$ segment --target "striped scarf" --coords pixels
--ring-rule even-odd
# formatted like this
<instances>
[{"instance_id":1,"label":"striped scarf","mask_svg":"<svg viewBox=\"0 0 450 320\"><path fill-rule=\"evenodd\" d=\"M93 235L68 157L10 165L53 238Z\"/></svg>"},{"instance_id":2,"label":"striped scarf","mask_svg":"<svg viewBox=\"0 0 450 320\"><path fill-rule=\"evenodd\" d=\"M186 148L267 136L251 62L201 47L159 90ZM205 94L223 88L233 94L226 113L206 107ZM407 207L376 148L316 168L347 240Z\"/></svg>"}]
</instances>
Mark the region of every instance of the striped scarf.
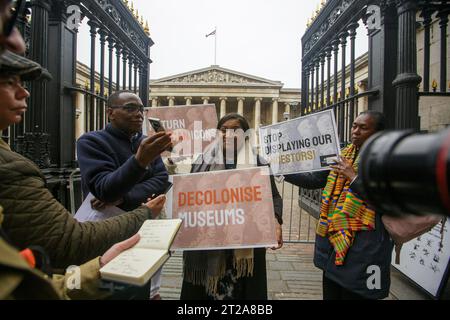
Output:
<instances>
[{"instance_id":1,"label":"striped scarf","mask_svg":"<svg viewBox=\"0 0 450 320\"><path fill-rule=\"evenodd\" d=\"M328 177L327 183L322 195L322 202L319 223L316 231L319 236L328 237L336 253L335 265L343 265L347 252L352 245L357 231L375 230L375 212L368 208L367 204L350 190L350 180L334 171L331 171ZM355 146L351 144L342 150L342 157L346 158L353 166L356 173L358 169L359 156Z\"/></svg>"}]
</instances>

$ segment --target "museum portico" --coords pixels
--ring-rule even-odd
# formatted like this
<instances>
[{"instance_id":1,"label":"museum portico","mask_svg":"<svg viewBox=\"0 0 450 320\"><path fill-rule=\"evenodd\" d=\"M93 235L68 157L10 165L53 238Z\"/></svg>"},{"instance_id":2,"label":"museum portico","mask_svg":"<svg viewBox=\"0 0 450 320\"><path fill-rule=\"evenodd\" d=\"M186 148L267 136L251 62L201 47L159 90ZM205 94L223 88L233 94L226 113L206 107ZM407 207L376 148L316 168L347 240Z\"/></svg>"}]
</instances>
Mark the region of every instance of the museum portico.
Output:
<instances>
[{"instance_id":1,"label":"museum portico","mask_svg":"<svg viewBox=\"0 0 450 320\"><path fill-rule=\"evenodd\" d=\"M279 81L274 81L213 65L209 67L150 81L151 92L150 97L152 107L204 104L215 104L217 112L219 118L227 113L237 112L247 118L252 128L256 129L260 126L272 124L281 121L291 113L291 109L299 105L301 96L300 89L291 89L283 88L283 84Z\"/></svg>"}]
</instances>

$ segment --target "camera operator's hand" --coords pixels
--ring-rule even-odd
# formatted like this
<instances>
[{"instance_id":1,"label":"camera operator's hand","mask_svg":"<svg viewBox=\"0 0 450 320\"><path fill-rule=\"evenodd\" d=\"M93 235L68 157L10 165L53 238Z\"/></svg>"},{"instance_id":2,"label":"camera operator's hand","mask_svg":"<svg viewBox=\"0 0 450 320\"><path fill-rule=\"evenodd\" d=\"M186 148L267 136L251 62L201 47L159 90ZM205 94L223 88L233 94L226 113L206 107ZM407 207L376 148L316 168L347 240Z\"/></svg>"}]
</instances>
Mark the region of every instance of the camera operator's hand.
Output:
<instances>
[{"instance_id":1,"label":"camera operator's hand","mask_svg":"<svg viewBox=\"0 0 450 320\"><path fill-rule=\"evenodd\" d=\"M161 212L161 211L164 206L166 199L165 195L161 195L157 197L153 199L154 198L149 198L147 203L143 204L144 205L151 209L152 214L152 218L154 218L158 217Z\"/></svg>"},{"instance_id":2,"label":"camera operator's hand","mask_svg":"<svg viewBox=\"0 0 450 320\"><path fill-rule=\"evenodd\" d=\"M159 132L150 137L148 137L142 141L135 156L139 164L143 168L145 168L153 161L164 151L172 146L171 137L170 133L163 132Z\"/></svg>"},{"instance_id":3,"label":"camera operator's hand","mask_svg":"<svg viewBox=\"0 0 450 320\"><path fill-rule=\"evenodd\" d=\"M348 160L344 158L339 156L335 165L333 165L330 167L338 173L338 174L343 175L348 179L351 181L355 178L357 174L356 173L352 165Z\"/></svg>"}]
</instances>

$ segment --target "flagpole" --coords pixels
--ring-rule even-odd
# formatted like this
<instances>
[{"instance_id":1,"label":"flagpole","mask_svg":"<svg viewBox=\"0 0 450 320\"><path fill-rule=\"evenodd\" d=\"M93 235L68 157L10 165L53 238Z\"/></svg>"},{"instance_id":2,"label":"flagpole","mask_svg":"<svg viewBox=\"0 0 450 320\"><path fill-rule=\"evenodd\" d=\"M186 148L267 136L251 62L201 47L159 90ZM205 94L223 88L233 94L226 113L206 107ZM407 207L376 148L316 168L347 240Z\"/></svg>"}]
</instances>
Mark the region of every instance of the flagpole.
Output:
<instances>
[{"instance_id":1,"label":"flagpole","mask_svg":"<svg viewBox=\"0 0 450 320\"><path fill-rule=\"evenodd\" d=\"M216 26L213 32L210 33L206 35L206 38L210 37L208 36L213 36L215 37L215 41L214 56L214 65L218 64L217 63L217 26Z\"/></svg>"},{"instance_id":2,"label":"flagpole","mask_svg":"<svg viewBox=\"0 0 450 320\"><path fill-rule=\"evenodd\" d=\"M214 65L217 65L217 25L215 28L215 54L214 61Z\"/></svg>"}]
</instances>

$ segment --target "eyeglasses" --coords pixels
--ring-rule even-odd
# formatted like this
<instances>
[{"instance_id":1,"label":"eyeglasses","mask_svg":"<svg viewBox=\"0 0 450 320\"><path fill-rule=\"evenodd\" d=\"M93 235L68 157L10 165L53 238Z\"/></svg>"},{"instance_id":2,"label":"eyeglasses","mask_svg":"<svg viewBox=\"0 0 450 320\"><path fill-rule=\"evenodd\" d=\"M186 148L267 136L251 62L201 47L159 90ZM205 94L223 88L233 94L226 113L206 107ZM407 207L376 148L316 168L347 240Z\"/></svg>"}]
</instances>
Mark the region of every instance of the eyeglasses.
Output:
<instances>
[{"instance_id":1,"label":"eyeglasses","mask_svg":"<svg viewBox=\"0 0 450 320\"><path fill-rule=\"evenodd\" d=\"M13 0L10 5L11 7L11 16L8 20L4 21L2 21L3 27L3 33L5 37L6 37L10 36L20 14L22 14L25 8L26 2L27 1L21 0Z\"/></svg>"},{"instance_id":2,"label":"eyeglasses","mask_svg":"<svg viewBox=\"0 0 450 320\"><path fill-rule=\"evenodd\" d=\"M111 106L109 107L114 109L118 108L121 108L125 110L129 113L136 113L134 112L144 113L144 107L143 105L135 104L125 104L127 105L117 106Z\"/></svg>"}]
</instances>

